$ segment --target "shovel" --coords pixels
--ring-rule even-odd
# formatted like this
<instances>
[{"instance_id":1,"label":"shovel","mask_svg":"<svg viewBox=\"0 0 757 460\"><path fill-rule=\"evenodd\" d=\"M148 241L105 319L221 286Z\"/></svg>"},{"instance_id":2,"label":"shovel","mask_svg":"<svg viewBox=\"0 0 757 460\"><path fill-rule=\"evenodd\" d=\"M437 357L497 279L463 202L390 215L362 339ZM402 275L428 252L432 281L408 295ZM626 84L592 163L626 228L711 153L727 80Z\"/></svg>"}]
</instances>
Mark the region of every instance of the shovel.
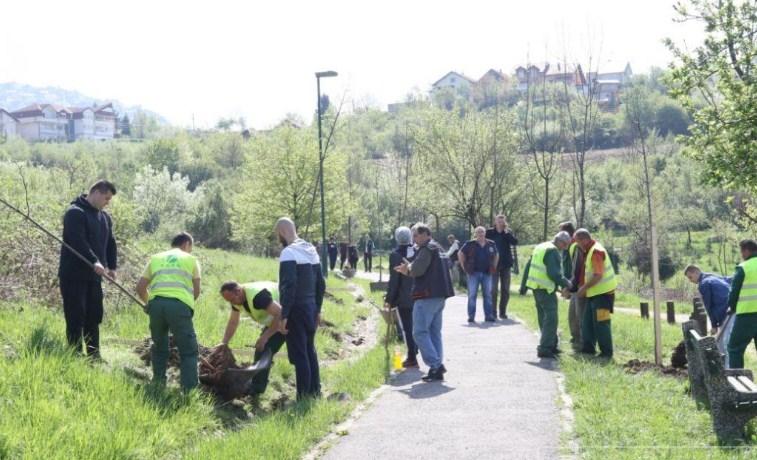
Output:
<instances>
[{"instance_id":1,"label":"shovel","mask_svg":"<svg viewBox=\"0 0 757 460\"><path fill-rule=\"evenodd\" d=\"M272 361L272 353L270 349L267 349L262 355L259 360L252 365L245 368L229 368L224 371L229 374L230 377L250 379L262 371L270 368Z\"/></svg>"}]
</instances>

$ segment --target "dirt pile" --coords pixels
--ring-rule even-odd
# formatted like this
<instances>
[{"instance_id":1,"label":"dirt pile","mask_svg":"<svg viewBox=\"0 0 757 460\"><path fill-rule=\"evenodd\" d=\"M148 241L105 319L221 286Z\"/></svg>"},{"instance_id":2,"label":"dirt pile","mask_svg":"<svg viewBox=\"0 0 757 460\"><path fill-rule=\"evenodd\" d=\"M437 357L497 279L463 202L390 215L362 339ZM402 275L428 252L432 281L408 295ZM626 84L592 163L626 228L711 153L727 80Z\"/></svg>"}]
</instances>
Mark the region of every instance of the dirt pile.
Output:
<instances>
[{"instance_id":1,"label":"dirt pile","mask_svg":"<svg viewBox=\"0 0 757 460\"><path fill-rule=\"evenodd\" d=\"M686 350L684 341L681 341L674 349L671 358L671 364L673 368L682 369L687 368L687 363Z\"/></svg>"},{"instance_id":2,"label":"dirt pile","mask_svg":"<svg viewBox=\"0 0 757 460\"><path fill-rule=\"evenodd\" d=\"M203 390L217 396L226 402L246 395L250 380L249 376L242 373L227 372L228 370L241 369L247 366L247 364L238 364L230 347L223 346L209 348L199 344L199 379ZM172 336L169 340L169 379L174 379L178 376L180 359L179 353ZM152 342L151 338L145 338L140 344L135 347L135 351L146 366L151 366L151 352Z\"/></svg>"},{"instance_id":3,"label":"dirt pile","mask_svg":"<svg viewBox=\"0 0 757 460\"><path fill-rule=\"evenodd\" d=\"M626 371L631 374L636 374L647 371L655 371L665 376L682 378L686 378L688 376L686 369L664 366L658 366L655 364L647 361L643 361L636 359L632 359L623 366Z\"/></svg>"}]
</instances>

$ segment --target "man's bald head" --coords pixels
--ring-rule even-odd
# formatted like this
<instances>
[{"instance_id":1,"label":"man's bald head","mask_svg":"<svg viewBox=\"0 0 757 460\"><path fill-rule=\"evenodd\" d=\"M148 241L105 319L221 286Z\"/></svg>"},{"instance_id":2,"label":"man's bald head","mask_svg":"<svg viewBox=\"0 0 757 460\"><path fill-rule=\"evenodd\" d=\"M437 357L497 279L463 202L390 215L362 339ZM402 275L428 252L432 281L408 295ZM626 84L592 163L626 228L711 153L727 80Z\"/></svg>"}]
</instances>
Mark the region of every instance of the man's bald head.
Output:
<instances>
[{"instance_id":1,"label":"man's bald head","mask_svg":"<svg viewBox=\"0 0 757 460\"><path fill-rule=\"evenodd\" d=\"M277 220L275 227L275 230L280 241L284 246L291 244L297 237L295 224L292 220L287 217L283 217Z\"/></svg>"}]
</instances>

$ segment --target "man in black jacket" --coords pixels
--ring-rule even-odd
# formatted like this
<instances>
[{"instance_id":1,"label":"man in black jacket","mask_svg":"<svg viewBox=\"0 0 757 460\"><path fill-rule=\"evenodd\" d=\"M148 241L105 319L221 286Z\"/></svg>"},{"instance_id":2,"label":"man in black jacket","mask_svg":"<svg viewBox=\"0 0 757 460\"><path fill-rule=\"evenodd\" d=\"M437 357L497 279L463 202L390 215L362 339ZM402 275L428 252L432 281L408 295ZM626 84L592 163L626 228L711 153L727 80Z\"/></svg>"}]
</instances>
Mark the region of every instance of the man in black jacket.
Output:
<instances>
[{"instance_id":1,"label":"man in black jacket","mask_svg":"<svg viewBox=\"0 0 757 460\"><path fill-rule=\"evenodd\" d=\"M407 359L402 363L404 368L418 368L417 356L418 350L413 337L413 300L411 295L413 280L409 277L391 269L389 282L385 299L385 309L398 308L407 349ZM413 257L412 234L410 228L402 226L396 229L395 237L398 247L389 255L389 267L395 267L401 265L405 259L410 261Z\"/></svg>"},{"instance_id":2,"label":"man in black jacket","mask_svg":"<svg viewBox=\"0 0 757 460\"><path fill-rule=\"evenodd\" d=\"M280 332L285 335L289 360L295 367L297 394L298 400L309 397L319 397L321 390L318 360L314 342L316 330L320 322L320 316L325 288L325 282L321 268L319 256L312 244L298 237L294 222L287 218L280 218L275 227L280 241L284 247L280 256L279 279L279 290L281 310Z\"/></svg>"},{"instance_id":3,"label":"man in black jacket","mask_svg":"<svg viewBox=\"0 0 757 460\"><path fill-rule=\"evenodd\" d=\"M497 273L493 275L492 291L493 303L496 309L498 295L499 297L499 315L502 320L508 318L506 313L510 295L511 273L514 261L513 255L513 251L518 242L508 225L504 215L496 215L494 226L486 231L486 239L492 240L496 245L499 255L499 260L497 269Z\"/></svg>"},{"instance_id":4,"label":"man in black jacket","mask_svg":"<svg viewBox=\"0 0 757 460\"><path fill-rule=\"evenodd\" d=\"M90 189L88 194L83 194L73 201L65 213L63 219L63 241L87 259L93 265L93 269L65 247L61 248L59 268L60 289L63 301L67 340L77 353L81 353L82 341L86 345L86 355L99 359L99 326L103 317L103 293L101 284L103 274L115 279L117 264L117 251L111 216L103 211L116 193L116 188L112 183L100 179Z\"/></svg>"}]
</instances>

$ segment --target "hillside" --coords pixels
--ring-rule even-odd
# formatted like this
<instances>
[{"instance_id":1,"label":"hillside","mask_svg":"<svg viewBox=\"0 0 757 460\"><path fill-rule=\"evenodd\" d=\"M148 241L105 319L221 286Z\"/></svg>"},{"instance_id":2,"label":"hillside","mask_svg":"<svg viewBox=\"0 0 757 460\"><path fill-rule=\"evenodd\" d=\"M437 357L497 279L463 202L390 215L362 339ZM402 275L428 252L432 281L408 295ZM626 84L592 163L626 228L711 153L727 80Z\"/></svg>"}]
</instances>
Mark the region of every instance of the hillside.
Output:
<instances>
[{"instance_id":1,"label":"hillside","mask_svg":"<svg viewBox=\"0 0 757 460\"><path fill-rule=\"evenodd\" d=\"M128 106L119 101L111 99L104 100L91 97L74 90L69 90L51 86L45 87L39 87L13 82L0 83L0 108L12 111L34 103L49 103L67 106L82 107L111 101L119 115L126 113L133 119L136 112L141 111L154 118L161 124L168 124L167 120L162 115L139 106Z\"/></svg>"}]
</instances>

